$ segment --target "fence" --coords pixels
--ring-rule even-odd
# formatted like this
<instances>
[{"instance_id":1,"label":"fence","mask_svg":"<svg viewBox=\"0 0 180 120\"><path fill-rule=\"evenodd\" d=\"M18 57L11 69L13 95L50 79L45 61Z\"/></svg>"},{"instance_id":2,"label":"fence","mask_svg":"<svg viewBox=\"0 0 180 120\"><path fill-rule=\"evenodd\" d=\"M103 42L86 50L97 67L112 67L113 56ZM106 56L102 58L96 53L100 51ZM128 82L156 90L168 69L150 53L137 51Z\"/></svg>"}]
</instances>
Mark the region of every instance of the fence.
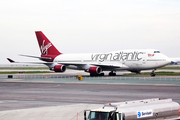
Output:
<instances>
[{"instance_id":1,"label":"fence","mask_svg":"<svg viewBox=\"0 0 180 120\"><path fill-rule=\"evenodd\" d=\"M64 76L57 74L59 75L46 75L48 74L42 75L35 75L29 74L31 75L25 74L27 75L21 74L19 74L15 75L8 77L8 75L4 76L3 79L0 75L0 80L6 81L4 80L8 80L6 79L13 81L31 82L45 82L62 83L95 83L93 84L100 83L100 84L107 83L120 83L137 84L171 84L180 86L180 76L161 76L151 77L137 76L130 77L132 76L96 76L98 77L83 76L83 78L82 80L78 80L76 76Z\"/></svg>"}]
</instances>

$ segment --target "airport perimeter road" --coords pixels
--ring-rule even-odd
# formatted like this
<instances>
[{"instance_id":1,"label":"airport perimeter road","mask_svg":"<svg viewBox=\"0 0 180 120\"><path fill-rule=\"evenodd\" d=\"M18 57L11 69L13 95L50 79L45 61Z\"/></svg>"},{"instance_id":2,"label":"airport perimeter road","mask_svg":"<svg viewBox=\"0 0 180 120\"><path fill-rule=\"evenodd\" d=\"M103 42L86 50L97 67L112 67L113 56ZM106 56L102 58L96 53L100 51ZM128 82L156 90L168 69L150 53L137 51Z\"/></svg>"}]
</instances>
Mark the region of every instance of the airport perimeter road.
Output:
<instances>
[{"instance_id":1,"label":"airport perimeter road","mask_svg":"<svg viewBox=\"0 0 180 120\"><path fill-rule=\"evenodd\" d=\"M22 109L33 108L53 106L67 105L80 104L84 103L85 104L102 104L112 102L118 102L122 101L135 100L153 98L171 98L175 101L179 102L180 104L180 86L162 85L137 85L115 84L88 84L82 83L84 84L72 83L34 83L12 82L0 82L0 111L9 110Z\"/></svg>"}]
</instances>

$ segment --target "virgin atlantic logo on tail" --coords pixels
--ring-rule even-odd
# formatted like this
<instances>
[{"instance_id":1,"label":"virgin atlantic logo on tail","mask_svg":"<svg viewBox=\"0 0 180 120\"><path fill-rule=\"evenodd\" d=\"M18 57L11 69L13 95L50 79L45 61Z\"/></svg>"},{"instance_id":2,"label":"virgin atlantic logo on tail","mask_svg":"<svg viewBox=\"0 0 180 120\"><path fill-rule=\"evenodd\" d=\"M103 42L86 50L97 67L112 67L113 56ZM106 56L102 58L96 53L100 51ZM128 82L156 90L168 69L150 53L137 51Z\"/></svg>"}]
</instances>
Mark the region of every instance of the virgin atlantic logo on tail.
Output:
<instances>
[{"instance_id":1,"label":"virgin atlantic logo on tail","mask_svg":"<svg viewBox=\"0 0 180 120\"><path fill-rule=\"evenodd\" d=\"M44 45L45 41L44 39L43 42L41 46L41 52L43 55L47 55L48 54L48 50L52 45L53 44L49 43L46 45Z\"/></svg>"}]
</instances>

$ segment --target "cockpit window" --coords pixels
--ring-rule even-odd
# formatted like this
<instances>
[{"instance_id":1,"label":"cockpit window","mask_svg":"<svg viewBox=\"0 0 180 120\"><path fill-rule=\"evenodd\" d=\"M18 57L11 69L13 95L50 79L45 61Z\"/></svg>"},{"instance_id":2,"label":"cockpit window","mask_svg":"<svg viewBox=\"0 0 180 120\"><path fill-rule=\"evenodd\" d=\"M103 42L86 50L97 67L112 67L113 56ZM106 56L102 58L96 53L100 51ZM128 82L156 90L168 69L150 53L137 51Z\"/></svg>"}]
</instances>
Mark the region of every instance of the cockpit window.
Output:
<instances>
[{"instance_id":1,"label":"cockpit window","mask_svg":"<svg viewBox=\"0 0 180 120\"><path fill-rule=\"evenodd\" d=\"M160 51L154 51L154 53L160 53Z\"/></svg>"}]
</instances>

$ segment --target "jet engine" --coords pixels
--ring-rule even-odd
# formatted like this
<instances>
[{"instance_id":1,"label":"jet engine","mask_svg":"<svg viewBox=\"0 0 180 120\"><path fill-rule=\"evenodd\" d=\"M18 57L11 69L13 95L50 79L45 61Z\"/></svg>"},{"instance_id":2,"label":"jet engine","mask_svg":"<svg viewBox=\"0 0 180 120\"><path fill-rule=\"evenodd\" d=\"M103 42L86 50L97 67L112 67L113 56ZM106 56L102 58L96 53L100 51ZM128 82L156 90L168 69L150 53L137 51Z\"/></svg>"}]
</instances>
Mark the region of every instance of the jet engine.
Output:
<instances>
[{"instance_id":1,"label":"jet engine","mask_svg":"<svg viewBox=\"0 0 180 120\"><path fill-rule=\"evenodd\" d=\"M62 72L66 71L66 66L62 65L55 65L53 70L56 72Z\"/></svg>"},{"instance_id":2,"label":"jet engine","mask_svg":"<svg viewBox=\"0 0 180 120\"><path fill-rule=\"evenodd\" d=\"M94 66L89 68L89 73L92 74L100 74L102 71L101 67Z\"/></svg>"}]
</instances>

